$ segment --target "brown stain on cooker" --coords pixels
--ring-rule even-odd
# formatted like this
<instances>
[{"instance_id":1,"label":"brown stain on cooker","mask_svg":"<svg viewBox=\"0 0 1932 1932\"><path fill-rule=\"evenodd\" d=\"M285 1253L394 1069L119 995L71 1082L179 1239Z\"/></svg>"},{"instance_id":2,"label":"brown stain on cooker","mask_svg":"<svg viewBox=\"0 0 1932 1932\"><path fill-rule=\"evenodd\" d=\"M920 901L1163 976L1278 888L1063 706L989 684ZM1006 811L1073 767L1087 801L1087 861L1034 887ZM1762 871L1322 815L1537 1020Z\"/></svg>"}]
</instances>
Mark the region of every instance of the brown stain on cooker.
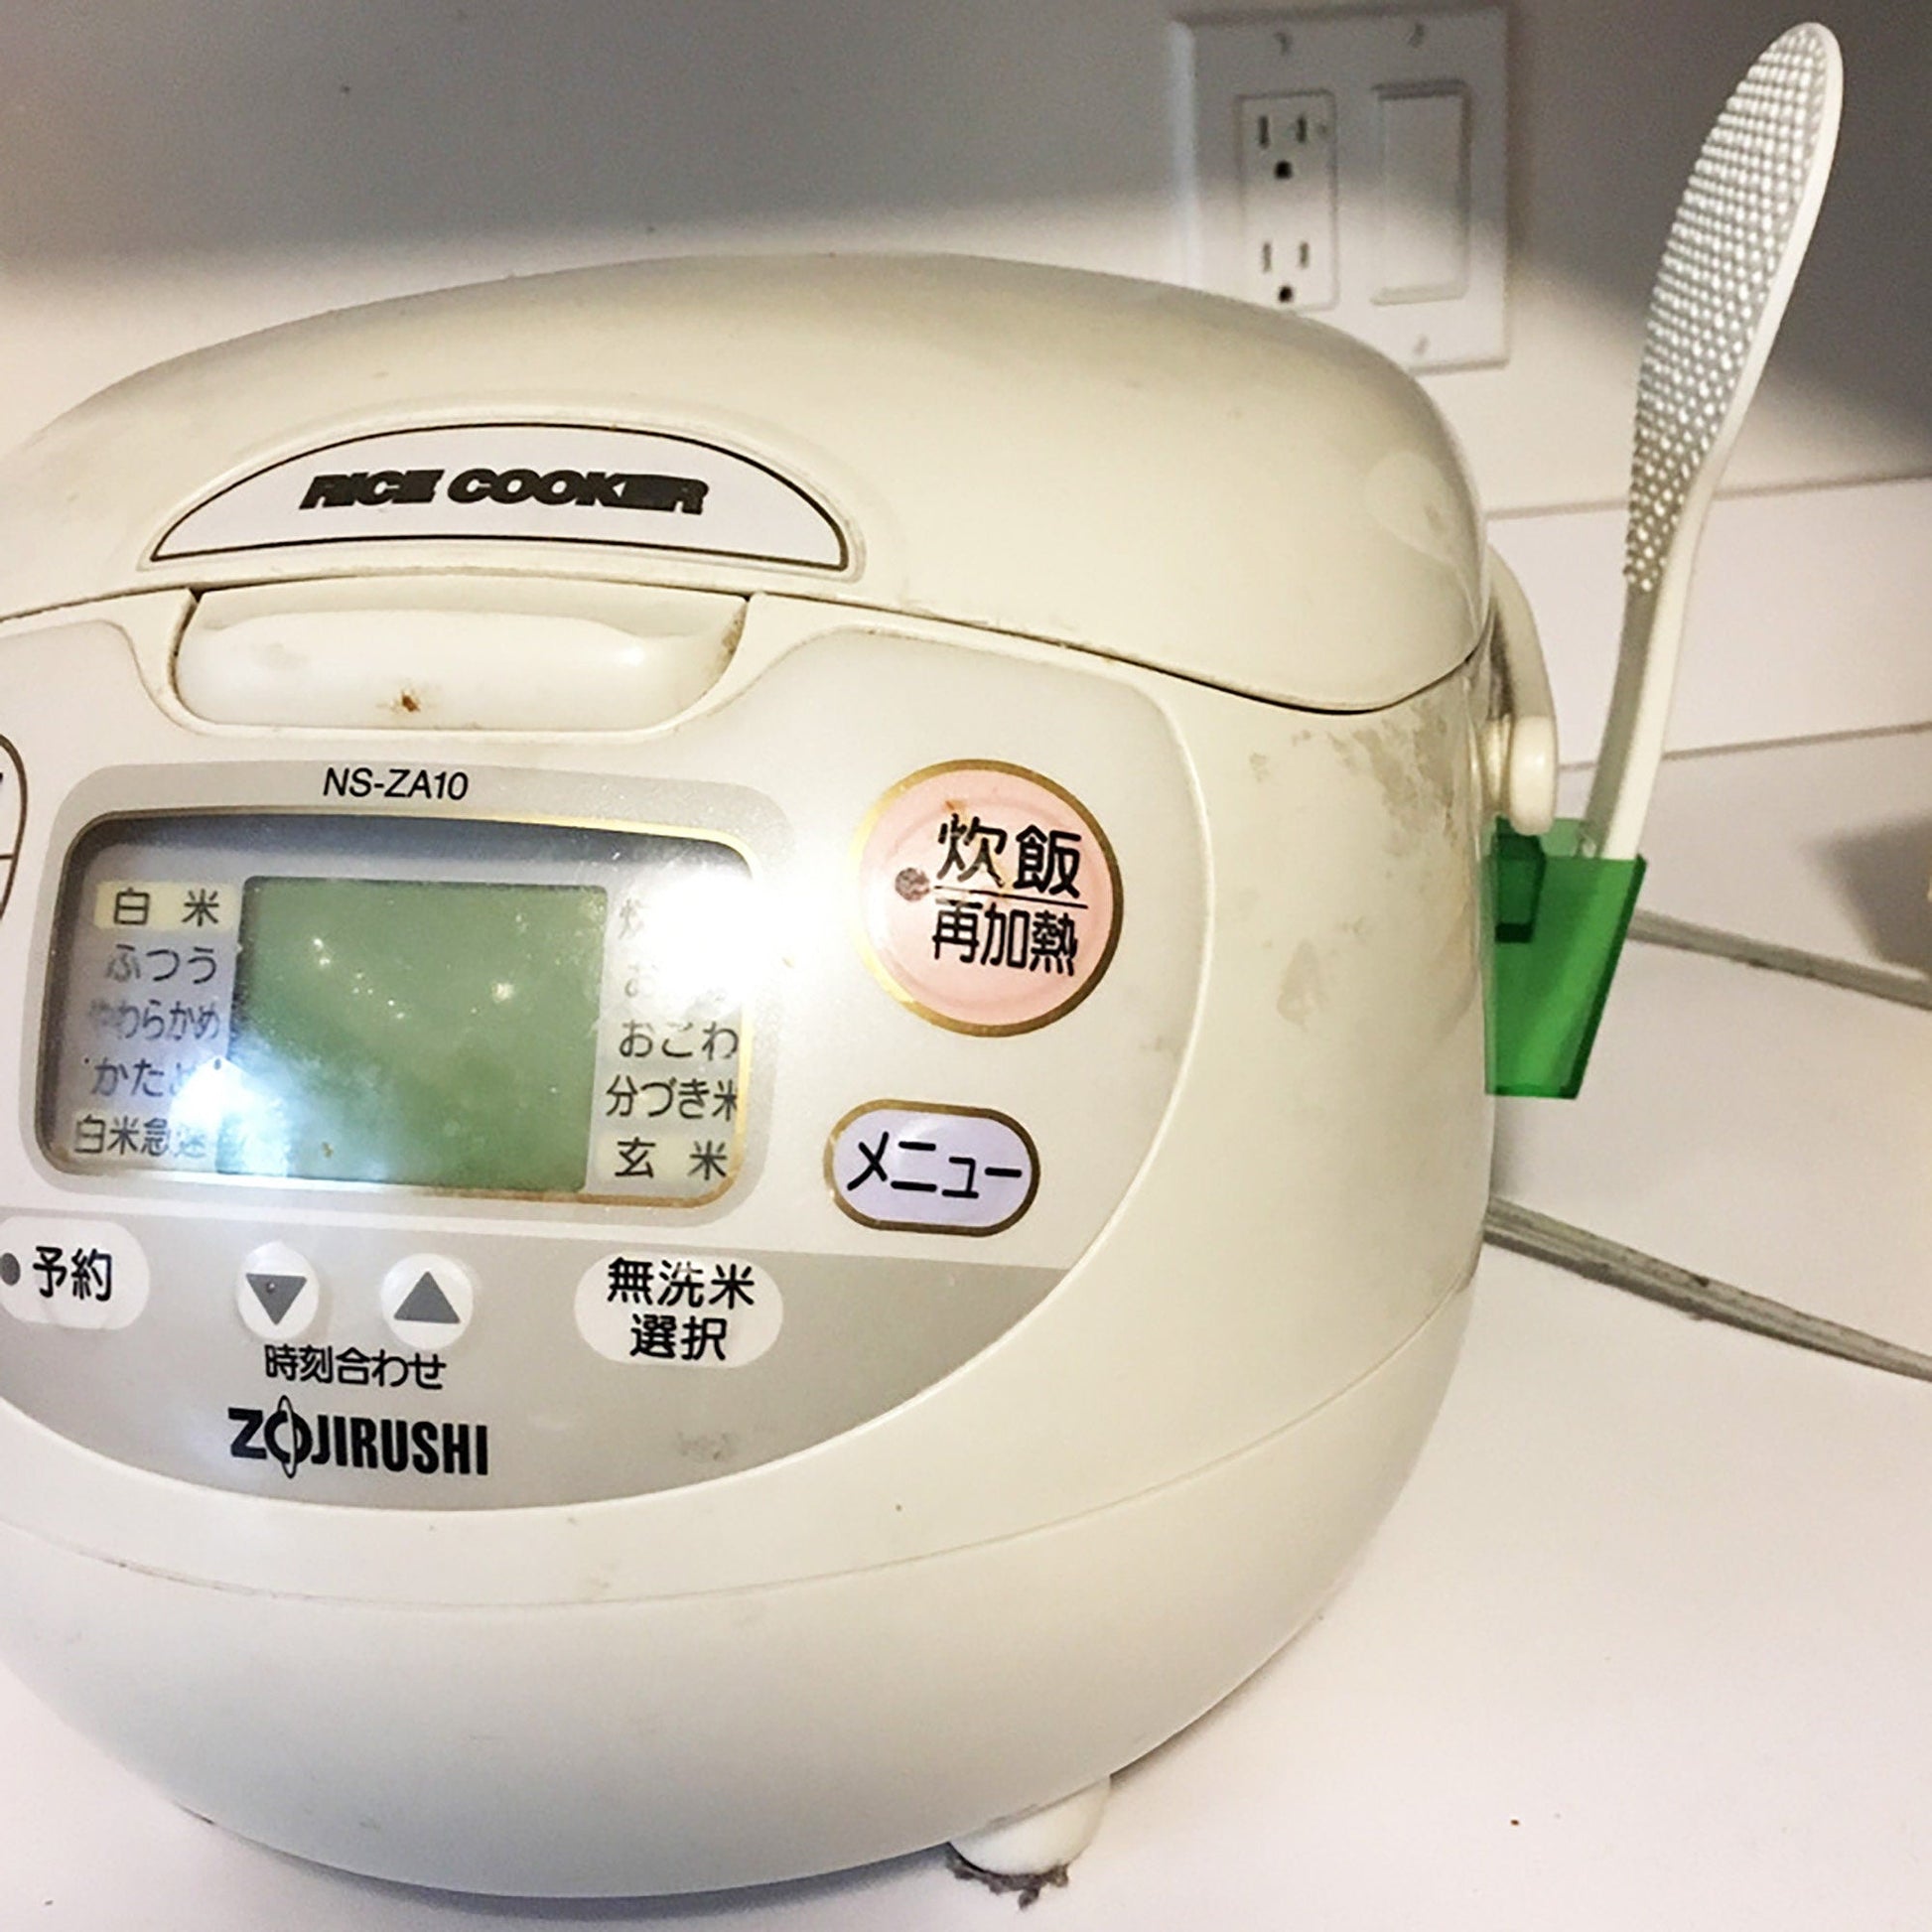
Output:
<instances>
[{"instance_id":1,"label":"brown stain on cooker","mask_svg":"<svg viewBox=\"0 0 1932 1932\"><path fill-rule=\"evenodd\" d=\"M1229 886L1220 896L1220 915L1222 923L1230 928L1249 925L1257 920L1261 910L1261 896L1258 888L1246 884Z\"/></svg>"},{"instance_id":2,"label":"brown stain on cooker","mask_svg":"<svg viewBox=\"0 0 1932 1932\"><path fill-rule=\"evenodd\" d=\"M1277 1014L1291 1026L1305 1027L1326 1002L1327 992L1322 956L1312 941L1304 939L1297 947L1279 982L1275 1006Z\"/></svg>"},{"instance_id":3,"label":"brown stain on cooker","mask_svg":"<svg viewBox=\"0 0 1932 1932\"><path fill-rule=\"evenodd\" d=\"M1379 789L1388 824L1388 844L1392 856L1403 857L1431 835L1454 837L1456 815L1456 734L1447 704L1428 702L1385 715L1336 736L1330 743L1350 772L1365 772Z\"/></svg>"},{"instance_id":4,"label":"brown stain on cooker","mask_svg":"<svg viewBox=\"0 0 1932 1932\"><path fill-rule=\"evenodd\" d=\"M679 1434L676 1440L677 1452L681 1458L702 1464L714 1465L732 1460L740 1452L736 1435L731 1432L721 1431L716 1433Z\"/></svg>"}]
</instances>

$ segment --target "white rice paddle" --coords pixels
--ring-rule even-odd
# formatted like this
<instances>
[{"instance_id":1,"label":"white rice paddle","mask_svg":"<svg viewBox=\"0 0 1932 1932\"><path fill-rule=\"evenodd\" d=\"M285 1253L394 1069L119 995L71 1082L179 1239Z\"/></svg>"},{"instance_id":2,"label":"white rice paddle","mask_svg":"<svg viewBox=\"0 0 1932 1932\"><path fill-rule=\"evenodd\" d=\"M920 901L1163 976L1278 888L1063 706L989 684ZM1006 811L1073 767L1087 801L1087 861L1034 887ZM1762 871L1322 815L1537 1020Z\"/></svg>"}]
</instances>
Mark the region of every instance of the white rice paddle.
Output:
<instances>
[{"instance_id":1,"label":"white rice paddle","mask_svg":"<svg viewBox=\"0 0 1932 1932\"><path fill-rule=\"evenodd\" d=\"M1841 110L1843 63L1830 30L1808 23L1787 31L1759 57L1729 98L1704 143L1673 220L1651 297L1638 381L1624 569L1627 595L1610 716L1584 822L1583 851L1608 859L1634 858L1660 760L1696 553L1708 509L1764 366L1807 248L1830 172Z\"/></svg>"},{"instance_id":2,"label":"white rice paddle","mask_svg":"<svg viewBox=\"0 0 1932 1932\"><path fill-rule=\"evenodd\" d=\"M1603 859L1633 860L1658 768L1695 555L1708 508L1765 362L1808 244L1828 178L1841 108L1842 69L1837 43L1822 25L1802 25L1787 32L1761 56L1729 98L1701 151L1671 228L1651 301L1639 376L1625 558L1626 604L1611 717L1582 830L1584 852ZM1485 1232L1491 1241L1706 1317L1893 1372L1932 1380L1932 1358L1698 1275L1499 1199L1491 1202ZM1792 970L1790 959L1758 960Z\"/></svg>"}]
</instances>

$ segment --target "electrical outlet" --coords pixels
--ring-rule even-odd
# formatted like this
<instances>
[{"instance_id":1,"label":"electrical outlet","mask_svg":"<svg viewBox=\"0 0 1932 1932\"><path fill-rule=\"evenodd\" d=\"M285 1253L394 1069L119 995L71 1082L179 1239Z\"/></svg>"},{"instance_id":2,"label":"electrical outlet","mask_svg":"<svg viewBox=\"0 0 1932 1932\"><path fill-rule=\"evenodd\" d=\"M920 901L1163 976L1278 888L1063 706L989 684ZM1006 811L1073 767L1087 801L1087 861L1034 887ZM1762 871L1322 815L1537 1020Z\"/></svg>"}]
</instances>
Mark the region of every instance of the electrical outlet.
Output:
<instances>
[{"instance_id":1,"label":"electrical outlet","mask_svg":"<svg viewBox=\"0 0 1932 1932\"><path fill-rule=\"evenodd\" d=\"M1245 99L1239 103L1239 188L1242 230L1253 286L1250 299L1311 311L1328 308L1336 301L1334 105L1332 95L1319 91Z\"/></svg>"},{"instance_id":2,"label":"electrical outlet","mask_svg":"<svg viewBox=\"0 0 1932 1932\"><path fill-rule=\"evenodd\" d=\"M1190 128L1184 167L1192 278L1202 287L1265 306L1314 312L1413 369L1498 362L1506 357L1506 12L1494 6L1444 13L1322 11L1306 14L1224 16L1176 25L1178 111Z\"/></svg>"}]
</instances>

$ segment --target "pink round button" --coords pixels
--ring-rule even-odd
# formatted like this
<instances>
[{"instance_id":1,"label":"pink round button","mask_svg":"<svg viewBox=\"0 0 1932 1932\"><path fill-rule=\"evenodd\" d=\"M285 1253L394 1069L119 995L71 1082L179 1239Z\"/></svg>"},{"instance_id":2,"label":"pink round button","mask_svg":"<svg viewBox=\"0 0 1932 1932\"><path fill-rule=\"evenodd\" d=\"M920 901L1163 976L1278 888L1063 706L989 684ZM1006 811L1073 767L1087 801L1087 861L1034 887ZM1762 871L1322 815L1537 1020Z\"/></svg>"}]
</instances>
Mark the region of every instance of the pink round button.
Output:
<instances>
[{"instance_id":1,"label":"pink round button","mask_svg":"<svg viewBox=\"0 0 1932 1932\"><path fill-rule=\"evenodd\" d=\"M1104 973L1118 937L1121 897L1118 866L1103 833L1076 799L1047 780L1019 766L960 761L915 772L882 800L861 835L859 867L863 921L875 969L897 998L929 1021L957 1031L995 1035L1023 1032L1046 1024L1079 1003Z\"/></svg>"}]
</instances>

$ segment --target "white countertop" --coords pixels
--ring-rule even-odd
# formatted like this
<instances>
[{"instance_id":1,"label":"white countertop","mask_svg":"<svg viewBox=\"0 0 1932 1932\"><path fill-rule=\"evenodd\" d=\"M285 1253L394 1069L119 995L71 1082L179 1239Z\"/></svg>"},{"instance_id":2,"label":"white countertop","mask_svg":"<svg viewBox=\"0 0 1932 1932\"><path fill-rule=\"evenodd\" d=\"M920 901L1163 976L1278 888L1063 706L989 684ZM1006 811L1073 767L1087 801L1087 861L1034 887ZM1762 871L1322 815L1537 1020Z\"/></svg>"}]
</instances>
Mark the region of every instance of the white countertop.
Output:
<instances>
[{"instance_id":1,"label":"white countertop","mask_svg":"<svg viewBox=\"0 0 1932 1932\"><path fill-rule=\"evenodd\" d=\"M1484 1260L1464 1358L1419 1469L1349 1584L1306 1633L1216 1712L1120 1777L1098 1840L1028 1921L1069 1932L1185 1926L1625 1932L1633 1925L1784 1932L1923 1926L1932 1916L1932 1686L1920 1642L1932 1586L1932 1389L1700 1322L1493 1250ZM1515 1198L1744 1286L1932 1350L1932 1016L1704 958L1631 947L1581 1103L1509 1103L1499 1177ZM459 1898L346 1877L256 1849L179 1811L76 1736L0 1671L0 1926L54 1932L248 1932L308 1926L387 1932L592 1924L861 1932L1005 1924L1017 1906L951 1876L937 1852L819 1881L696 1900L549 1903ZM1680 759L1667 765L1649 840L1649 907L1880 964L1932 969L1932 731Z\"/></svg>"}]
</instances>

